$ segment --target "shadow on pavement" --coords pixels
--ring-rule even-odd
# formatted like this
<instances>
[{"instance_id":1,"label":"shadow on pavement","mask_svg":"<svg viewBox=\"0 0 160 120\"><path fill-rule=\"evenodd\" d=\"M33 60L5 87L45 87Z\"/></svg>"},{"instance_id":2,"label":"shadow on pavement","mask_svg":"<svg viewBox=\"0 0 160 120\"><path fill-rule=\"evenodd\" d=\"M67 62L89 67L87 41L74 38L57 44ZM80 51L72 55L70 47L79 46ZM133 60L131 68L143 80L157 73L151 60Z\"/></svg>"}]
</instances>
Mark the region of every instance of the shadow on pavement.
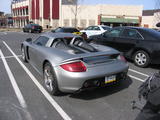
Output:
<instances>
[{"instance_id":1,"label":"shadow on pavement","mask_svg":"<svg viewBox=\"0 0 160 120\"><path fill-rule=\"evenodd\" d=\"M149 66L150 68L160 70L160 65L158 65L154 64L153 66L153 64Z\"/></svg>"},{"instance_id":2,"label":"shadow on pavement","mask_svg":"<svg viewBox=\"0 0 160 120\"><path fill-rule=\"evenodd\" d=\"M90 90L83 91L79 93L75 94L71 94L70 97L78 99L90 100L94 99L99 98L113 94L118 92L129 87L132 83L132 79L130 77L126 77L128 78L124 81L120 81L122 82L119 84L115 84L107 87L94 89Z\"/></svg>"}]
</instances>

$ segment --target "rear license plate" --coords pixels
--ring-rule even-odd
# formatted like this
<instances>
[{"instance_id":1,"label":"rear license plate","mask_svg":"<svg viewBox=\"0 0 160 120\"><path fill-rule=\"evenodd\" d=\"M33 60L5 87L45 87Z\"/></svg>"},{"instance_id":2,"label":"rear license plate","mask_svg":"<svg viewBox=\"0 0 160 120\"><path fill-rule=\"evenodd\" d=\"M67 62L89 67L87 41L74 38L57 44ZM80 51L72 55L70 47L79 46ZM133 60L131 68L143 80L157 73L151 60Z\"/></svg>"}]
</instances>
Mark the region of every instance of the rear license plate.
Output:
<instances>
[{"instance_id":1,"label":"rear license plate","mask_svg":"<svg viewBox=\"0 0 160 120\"><path fill-rule=\"evenodd\" d=\"M111 83L116 81L116 75L111 75L113 76L109 76L105 77L105 84Z\"/></svg>"}]
</instances>

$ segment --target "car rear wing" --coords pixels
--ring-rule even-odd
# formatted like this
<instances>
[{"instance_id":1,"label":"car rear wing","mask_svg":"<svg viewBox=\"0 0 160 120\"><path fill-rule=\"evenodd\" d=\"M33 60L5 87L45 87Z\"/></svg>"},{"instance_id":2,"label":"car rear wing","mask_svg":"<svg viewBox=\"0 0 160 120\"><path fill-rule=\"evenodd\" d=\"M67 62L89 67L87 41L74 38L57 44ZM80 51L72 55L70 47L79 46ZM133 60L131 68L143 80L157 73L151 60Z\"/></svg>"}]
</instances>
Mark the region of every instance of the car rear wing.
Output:
<instances>
[{"instance_id":1,"label":"car rear wing","mask_svg":"<svg viewBox=\"0 0 160 120\"><path fill-rule=\"evenodd\" d=\"M109 56L113 58L113 59L119 56L117 55L120 55L120 52L114 51L102 51L104 52L99 52L89 53L74 55L76 56L65 60L63 60L62 64L68 62L76 60L83 60L85 58L95 57L104 56Z\"/></svg>"}]
</instances>

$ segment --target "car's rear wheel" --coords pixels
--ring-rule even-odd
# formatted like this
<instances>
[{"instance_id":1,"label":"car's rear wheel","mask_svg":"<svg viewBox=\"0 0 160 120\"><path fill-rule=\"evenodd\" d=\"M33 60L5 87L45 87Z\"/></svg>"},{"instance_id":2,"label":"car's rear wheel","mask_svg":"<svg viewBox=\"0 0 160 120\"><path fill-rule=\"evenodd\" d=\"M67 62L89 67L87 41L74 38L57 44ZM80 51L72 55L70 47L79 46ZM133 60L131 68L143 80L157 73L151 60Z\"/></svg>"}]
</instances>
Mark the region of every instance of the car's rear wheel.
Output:
<instances>
[{"instance_id":1,"label":"car's rear wheel","mask_svg":"<svg viewBox=\"0 0 160 120\"><path fill-rule=\"evenodd\" d=\"M150 61L150 57L148 53L142 50L138 51L134 54L133 59L136 66L143 67L147 67L149 65Z\"/></svg>"},{"instance_id":2,"label":"car's rear wheel","mask_svg":"<svg viewBox=\"0 0 160 120\"><path fill-rule=\"evenodd\" d=\"M25 51L23 46L21 49L22 55L22 60L25 62L27 62Z\"/></svg>"},{"instance_id":3,"label":"car's rear wheel","mask_svg":"<svg viewBox=\"0 0 160 120\"><path fill-rule=\"evenodd\" d=\"M50 63L47 62L44 66L43 74L44 78L44 84L48 92L53 95L59 95L60 93L58 86L57 79L52 67L50 64Z\"/></svg>"}]
</instances>

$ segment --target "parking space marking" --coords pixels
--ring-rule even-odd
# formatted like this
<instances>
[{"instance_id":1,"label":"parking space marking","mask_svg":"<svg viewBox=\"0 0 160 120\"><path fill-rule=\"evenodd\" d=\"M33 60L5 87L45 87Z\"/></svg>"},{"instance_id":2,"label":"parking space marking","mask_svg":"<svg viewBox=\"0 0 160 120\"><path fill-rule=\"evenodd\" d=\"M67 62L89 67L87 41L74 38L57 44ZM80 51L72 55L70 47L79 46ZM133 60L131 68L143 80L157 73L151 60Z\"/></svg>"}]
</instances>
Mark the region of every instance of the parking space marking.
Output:
<instances>
[{"instance_id":1,"label":"parking space marking","mask_svg":"<svg viewBox=\"0 0 160 120\"><path fill-rule=\"evenodd\" d=\"M22 62L16 55L12 50L7 44L4 40L3 42L4 44L12 54L19 63L21 66L29 76L34 83L46 98L50 103L57 111L61 116L64 120L72 120L68 115L60 106L51 96L44 88L38 81L35 77L29 70Z\"/></svg>"},{"instance_id":2,"label":"parking space marking","mask_svg":"<svg viewBox=\"0 0 160 120\"><path fill-rule=\"evenodd\" d=\"M0 32L0 35L7 35L7 33L5 32Z\"/></svg>"},{"instance_id":3,"label":"parking space marking","mask_svg":"<svg viewBox=\"0 0 160 120\"><path fill-rule=\"evenodd\" d=\"M8 56L4 57L5 59L14 58L16 57L13 56ZM22 57L22 55L17 55L17 57ZM1 60L3 57L0 57Z\"/></svg>"},{"instance_id":4,"label":"parking space marking","mask_svg":"<svg viewBox=\"0 0 160 120\"><path fill-rule=\"evenodd\" d=\"M21 106L25 111L26 115L25 113L27 120L32 120L32 118L30 114L27 110L27 105L25 100L20 90L14 77L12 72L11 71L7 62L4 56L4 55L0 49L0 55L2 59L4 66L8 75L13 88L16 95Z\"/></svg>"},{"instance_id":5,"label":"parking space marking","mask_svg":"<svg viewBox=\"0 0 160 120\"><path fill-rule=\"evenodd\" d=\"M13 87L17 97L22 107L25 108L27 107L26 103L20 90L13 75L7 63L7 61L6 61L4 56L1 50L0 51L0 55L4 64L5 68L10 79L11 83Z\"/></svg>"},{"instance_id":6,"label":"parking space marking","mask_svg":"<svg viewBox=\"0 0 160 120\"><path fill-rule=\"evenodd\" d=\"M142 73L132 69L129 69L129 71L131 71L144 76L147 77L149 77L149 75Z\"/></svg>"},{"instance_id":7,"label":"parking space marking","mask_svg":"<svg viewBox=\"0 0 160 120\"><path fill-rule=\"evenodd\" d=\"M134 79L139 81L144 82L145 80L139 78L132 75L127 75L130 77Z\"/></svg>"}]
</instances>

